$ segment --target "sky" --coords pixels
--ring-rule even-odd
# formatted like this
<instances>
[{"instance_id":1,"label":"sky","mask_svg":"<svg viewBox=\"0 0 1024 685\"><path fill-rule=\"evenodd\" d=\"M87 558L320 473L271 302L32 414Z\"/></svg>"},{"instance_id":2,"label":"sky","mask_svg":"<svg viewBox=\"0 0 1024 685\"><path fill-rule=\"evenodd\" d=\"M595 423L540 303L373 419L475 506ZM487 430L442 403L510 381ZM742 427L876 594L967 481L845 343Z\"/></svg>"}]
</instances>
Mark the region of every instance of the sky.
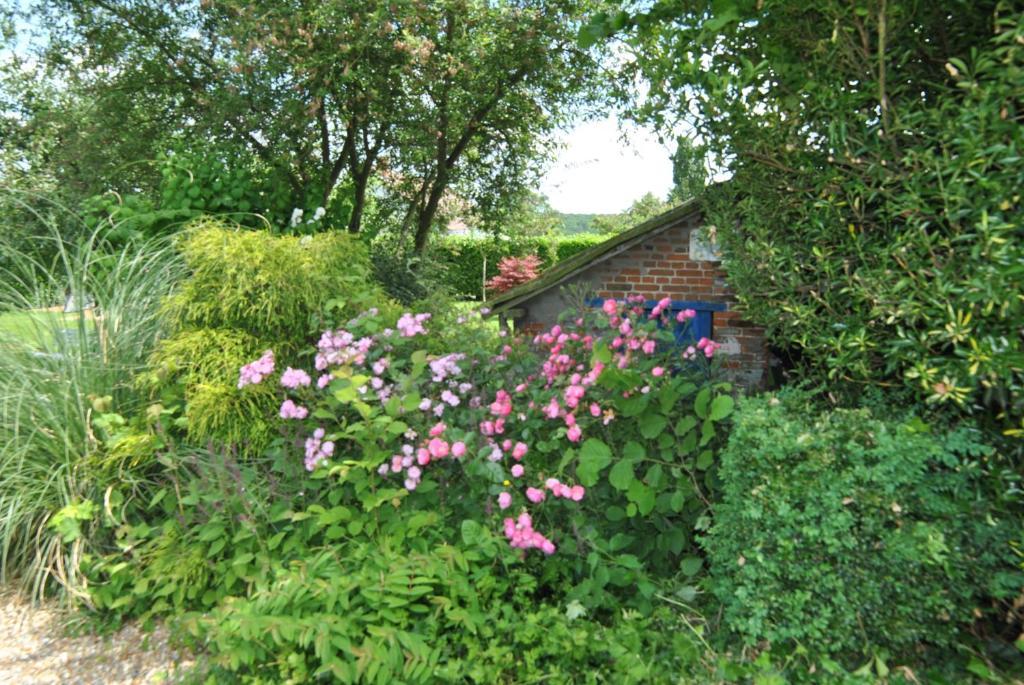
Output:
<instances>
[{"instance_id":1,"label":"sky","mask_svg":"<svg viewBox=\"0 0 1024 685\"><path fill-rule=\"evenodd\" d=\"M631 203L649 191L664 199L672 185L671 148L659 143L653 134L631 125L627 125L628 140L623 140L619 122L613 115L603 119L584 122L562 135L563 147L541 181L540 192L547 196L553 209L563 213L618 213L627 209Z\"/></svg>"}]
</instances>

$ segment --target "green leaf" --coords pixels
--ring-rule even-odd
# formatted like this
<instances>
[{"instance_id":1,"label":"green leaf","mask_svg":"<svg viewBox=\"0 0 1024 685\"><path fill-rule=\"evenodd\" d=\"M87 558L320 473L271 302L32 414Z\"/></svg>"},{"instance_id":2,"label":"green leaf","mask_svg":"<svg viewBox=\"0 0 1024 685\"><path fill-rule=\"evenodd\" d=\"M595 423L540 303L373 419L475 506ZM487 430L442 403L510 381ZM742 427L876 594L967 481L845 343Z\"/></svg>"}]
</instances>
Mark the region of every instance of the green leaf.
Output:
<instances>
[{"instance_id":1,"label":"green leaf","mask_svg":"<svg viewBox=\"0 0 1024 685\"><path fill-rule=\"evenodd\" d=\"M694 428L697 424L697 419L690 414L679 419L675 426L674 431L677 436L683 436Z\"/></svg>"},{"instance_id":2,"label":"green leaf","mask_svg":"<svg viewBox=\"0 0 1024 685\"><path fill-rule=\"evenodd\" d=\"M634 474L635 462L632 460L624 459L617 462L612 468L608 477L609 483L618 490L622 491L626 491L635 478Z\"/></svg>"},{"instance_id":3,"label":"green leaf","mask_svg":"<svg viewBox=\"0 0 1024 685\"><path fill-rule=\"evenodd\" d=\"M703 563L702 559L698 557L687 557L680 562L680 569L683 574L687 576L692 576L699 572Z\"/></svg>"},{"instance_id":4,"label":"green leaf","mask_svg":"<svg viewBox=\"0 0 1024 685\"><path fill-rule=\"evenodd\" d=\"M343 506L337 506L323 512L318 518L318 525L322 527L329 526L342 521L347 521L351 518L352 514L351 510Z\"/></svg>"},{"instance_id":5,"label":"green leaf","mask_svg":"<svg viewBox=\"0 0 1024 685\"><path fill-rule=\"evenodd\" d=\"M696 461L696 467L701 470L706 470L713 462L713 454L711 450L703 450Z\"/></svg>"},{"instance_id":6,"label":"green leaf","mask_svg":"<svg viewBox=\"0 0 1024 685\"><path fill-rule=\"evenodd\" d=\"M698 394L695 400L694 407L695 414L702 420L708 418L708 407L711 397L711 389L705 386Z\"/></svg>"},{"instance_id":7,"label":"green leaf","mask_svg":"<svg viewBox=\"0 0 1024 685\"><path fill-rule=\"evenodd\" d=\"M637 511L642 515L648 515L653 509L656 502L656 497L654 491L638 480L633 480L628 489L627 496L631 503L636 505Z\"/></svg>"},{"instance_id":8,"label":"green leaf","mask_svg":"<svg viewBox=\"0 0 1024 685\"><path fill-rule=\"evenodd\" d=\"M665 416L659 413L652 412L643 415L639 420L639 427L641 435L648 439L653 439L663 432L667 423Z\"/></svg>"},{"instance_id":9,"label":"green leaf","mask_svg":"<svg viewBox=\"0 0 1024 685\"><path fill-rule=\"evenodd\" d=\"M637 461L642 460L646 458L646 452L644 447L636 441L630 440L625 445L623 449L623 454L626 459Z\"/></svg>"},{"instance_id":10,"label":"green leaf","mask_svg":"<svg viewBox=\"0 0 1024 685\"><path fill-rule=\"evenodd\" d=\"M602 441L594 438L588 438L579 449L580 455L576 471L578 477L584 486L591 487L597 483L599 475L612 461L611 449Z\"/></svg>"},{"instance_id":11,"label":"green leaf","mask_svg":"<svg viewBox=\"0 0 1024 685\"><path fill-rule=\"evenodd\" d=\"M732 397L727 395L723 395L715 398L711 404L709 418L713 421L720 421L732 414L734 407L734 401Z\"/></svg>"},{"instance_id":12,"label":"green leaf","mask_svg":"<svg viewBox=\"0 0 1024 685\"><path fill-rule=\"evenodd\" d=\"M476 545L481 539L483 535L483 531L481 526L477 521L470 519L465 519L461 524L461 536L464 544L468 546Z\"/></svg>"}]
</instances>

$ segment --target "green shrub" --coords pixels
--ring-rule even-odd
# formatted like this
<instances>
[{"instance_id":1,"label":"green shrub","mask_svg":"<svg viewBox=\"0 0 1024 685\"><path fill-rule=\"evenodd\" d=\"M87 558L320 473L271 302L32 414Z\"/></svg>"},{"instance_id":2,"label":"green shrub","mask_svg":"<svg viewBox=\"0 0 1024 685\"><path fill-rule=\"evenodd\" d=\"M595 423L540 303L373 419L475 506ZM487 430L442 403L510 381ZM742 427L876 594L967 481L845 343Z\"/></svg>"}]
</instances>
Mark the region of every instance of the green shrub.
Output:
<instances>
[{"instance_id":1,"label":"green shrub","mask_svg":"<svg viewBox=\"0 0 1024 685\"><path fill-rule=\"evenodd\" d=\"M196 445L213 437L223 444L265 446L274 431L269 419L277 408L276 397L269 387L262 387L246 393L239 393L236 386L239 368L261 355L266 348L266 343L246 332L235 329L203 328L182 330L159 344L153 356L151 369L140 376L139 383L154 390L161 389L170 377L179 386L184 406L188 439Z\"/></svg>"},{"instance_id":2,"label":"green shrub","mask_svg":"<svg viewBox=\"0 0 1024 685\"><path fill-rule=\"evenodd\" d=\"M334 232L302 237L272 235L268 232L243 230L212 218L205 218L191 224L179 246L191 274L167 305L169 318L177 328L233 328L248 332L264 341L303 341L313 329L323 325L328 301L342 304L343 312L353 315L380 302L379 292L369 284L371 269L363 244L347 233Z\"/></svg>"},{"instance_id":3,"label":"green shrub","mask_svg":"<svg viewBox=\"0 0 1024 685\"><path fill-rule=\"evenodd\" d=\"M904 654L918 643L950 647L984 605L983 597L1011 593L1020 580L1013 567L1008 539L1017 532L982 496L976 458L983 461L991 452L964 429L946 436L928 434L920 422L905 424L873 418L865 410L837 410L816 416L796 399L761 398L743 402L721 461L722 501L714 510L715 522L704 542L711 563L711 587L724 606L724 623L750 646L766 641L785 650L801 644L815 657L830 656L849 661L882 649Z\"/></svg>"},{"instance_id":4,"label":"green shrub","mask_svg":"<svg viewBox=\"0 0 1024 685\"><path fill-rule=\"evenodd\" d=\"M606 236L582 234L569 237L550 237L542 236L513 239L482 239L462 237L448 237L431 247L431 255L441 270L441 279L455 295L476 299L480 299L484 283L498 274L497 264L503 257L535 254L541 258L543 269L557 262L568 258L606 239Z\"/></svg>"},{"instance_id":5,"label":"green shrub","mask_svg":"<svg viewBox=\"0 0 1024 685\"><path fill-rule=\"evenodd\" d=\"M729 278L749 320L764 326L773 344L792 350L802 375L854 399L864 385L904 385L914 390L920 401L975 415L1019 437L1024 435L1024 300L1020 299L1024 170L1024 129L1019 95L1024 73L1024 29L1018 4L1004 2L940 4L890 1L861 27L861 7L831 0L809 7L803 2L780 3L767 10L745 3L727 40L713 44L718 68L670 63L675 85L692 102L706 102L701 133L715 151L730 157L734 180L713 193L708 220L719 227ZM703 54L691 41L702 22L685 17L673 25L693 27L680 37L681 51L650 49L651 55ZM861 40L900 48L860 55L847 60ZM758 93L758 107L734 96L736 92ZM879 117L879 92L886 102Z\"/></svg>"},{"instance_id":6,"label":"green shrub","mask_svg":"<svg viewBox=\"0 0 1024 685\"><path fill-rule=\"evenodd\" d=\"M253 455L266 446L274 433L270 420L278 409L268 388L242 393L237 388L239 368L268 349L275 349L280 367L297 363L293 355L319 336L319 332L372 306L388 306L380 290L372 283L369 259L361 242L346 233L324 233L311 236L276 236L264 231L249 231L208 217L192 223L180 238L179 247L190 273L163 308L173 335L161 343L151 358L151 368L139 381L171 405L183 401L188 440L197 445L210 441L238 447Z\"/></svg>"}]
</instances>

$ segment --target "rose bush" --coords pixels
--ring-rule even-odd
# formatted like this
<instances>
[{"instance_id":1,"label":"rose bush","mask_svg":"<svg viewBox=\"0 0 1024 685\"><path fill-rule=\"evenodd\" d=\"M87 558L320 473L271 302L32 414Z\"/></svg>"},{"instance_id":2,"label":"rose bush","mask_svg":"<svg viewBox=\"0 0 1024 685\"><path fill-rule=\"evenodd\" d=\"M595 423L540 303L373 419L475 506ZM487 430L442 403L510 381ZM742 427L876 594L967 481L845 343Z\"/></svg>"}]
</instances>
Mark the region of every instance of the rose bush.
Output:
<instances>
[{"instance_id":1,"label":"rose bush","mask_svg":"<svg viewBox=\"0 0 1024 685\"><path fill-rule=\"evenodd\" d=\"M467 532L482 524L501 532L510 546L556 581L561 577L573 587L572 596L592 605L610 604L611 593L632 595L632 602L647 607L658 586L651 578L695 574L702 563L694 554L693 530L706 527L719 423L733 411L728 384L713 381L717 344L707 339L684 351L675 347L665 303L645 314L642 302L606 301L601 309L574 314L531 340L502 336L498 350L485 345L429 355L424 348L431 322L428 314L405 313L390 327L374 309L321 336L309 370L288 368L280 375L267 374L272 351L240 370L239 386L276 382L283 396L280 414L308 470L344 491L343 501L358 502L366 513L410 508L438 515L438 524ZM371 515L364 523L368 531L382 523ZM685 323L693 314L681 311L677 321ZM534 549L541 559L530 561Z\"/></svg>"}]
</instances>

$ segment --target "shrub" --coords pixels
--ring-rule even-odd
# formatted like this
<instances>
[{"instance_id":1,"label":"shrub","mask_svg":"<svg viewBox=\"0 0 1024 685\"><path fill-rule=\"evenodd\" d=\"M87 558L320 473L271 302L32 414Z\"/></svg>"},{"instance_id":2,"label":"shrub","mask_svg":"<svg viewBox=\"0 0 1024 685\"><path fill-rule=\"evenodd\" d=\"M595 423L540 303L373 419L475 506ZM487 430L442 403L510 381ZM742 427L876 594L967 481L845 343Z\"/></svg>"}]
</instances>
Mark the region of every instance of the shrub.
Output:
<instances>
[{"instance_id":1,"label":"shrub","mask_svg":"<svg viewBox=\"0 0 1024 685\"><path fill-rule=\"evenodd\" d=\"M205 218L191 224L179 247L189 269L189 276L167 305L168 316L177 328L235 328L269 341L297 341L305 339L310 331L324 325L328 300L340 306L342 315L352 315L380 303L379 291L369 285L371 268L363 245L350 234L335 232L301 237L272 235L268 232L243 230L215 219Z\"/></svg>"},{"instance_id":2,"label":"shrub","mask_svg":"<svg viewBox=\"0 0 1024 685\"><path fill-rule=\"evenodd\" d=\"M1024 26L1014 2L962 3L952 33L946 4L891 2L865 23L861 37L832 27L860 25L860 7L832 1L809 8L801 2L781 3L763 11L749 3L732 18L734 31L724 40L688 17L678 19L680 49L648 50L657 55L701 55L690 40L714 40L717 68L664 61L673 76L661 79L705 107L701 133L716 152L730 158L734 181L713 193L708 220L719 227L729 278L749 320L764 326L773 344L792 350L802 375L854 399L864 385L902 385L913 389L920 401L977 416L1018 437L1024 436L1024 343L1020 333L1024 304L1019 296L1024 243L1021 239L1024 131L1019 91L1024 72ZM847 60L861 39L905 47L887 52L881 64L872 53ZM735 96L736 92L757 93L758 108ZM901 73L899 80L885 79L885 74ZM886 103L878 117L880 92Z\"/></svg>"},{"instance_id":3,"label":"shrub","mask_svg":"<svg viewBox=\"0 0 1024 685\"><path fill-rule=\"evenodd\" d=\"M267 232L244 230L207 217L191 224L178 243L190 273L163 308L173 334L158 347L151 359L151 369L139 382L170 404L183 401L188 439L197 445L212 440L223 445L233 445L253 454L266 446L272 435L276 406L272 393L255 391L243 394L238 390L238 367L267 348L275 348L282 364L288 365L301 346L313 340L312 332L375 305L387 306L379 290L370 279L370 264L362 243L345 233L332 233L301 237L272 235Z\"/></svg>"},{"instance_id":4,"label":"shrub","mask_svg":"<svg viewBox=\"0 0 1024 685\"><path fill-rule=\"evenodd\" d=\"M721 460L722 501L714 508L715 522L704 542L711 565L711 587L724 606L724 623L749 645L768 644L785 649L802 646L815 658L836 657L848 661L883 650L901 655L920 642L949 648L983 608L985 595L1007 595L1021 579L1013 570L1009 540L1014 530L981 495L976 457L983 459L991 452L964 430L946 436L927 433L920 422L907 424L873 418L865 410L837 410L816 415L792 397L786 403L767 397L743 402Z\"/></svg>"},{"instance_id":5,"label":"shrub","mask_svg":"<svg viewBox=\"0 0 1024 685\"><path fill-rule=\"evenodd\" d=\"M325 332L318 345L314 369L291 375L281 408L285 428L301 446L306 468L320 474L326 468L346 500L369 510L408 500L406 507L489 524L520 551L559 557L541 566L552 582L575 586L570 596L591 607L611 606L623 595L638 607L650 609L658 575L696 575L702 563L694 554L693 531L706 520L708 493L713 483L715 441L733 406L726 387L708 379L716 344L704 341L708 355L692 361L681 359L670 331L645 318L640 304L607 302L604 310L579 315L537 337L534 348L522 341L510 341L497 349L464 347L438 355L428 355L421 340L431 324L429 315L402 314L396 325L378 315L361 316L343 329Z\"/></svg>"},{"instance_id":6,"label":"shrub","mask_svg":"<svg viewBox=\"0 0 1024 685\"><path fill-rule=\"evenodd\" d=\"M431 258L437 262L443 283L455 294L467 298L480 299L484 287L484 283L498 275L498 264L504 257L515 257L534 254L540 257L542 270L557 262L568 258L604 240L605 236L583 234L569 237L537 237L510 239L481 239L449 236L431 247Z\"/></svg>"},{"instance_id":7,"label":"shrub","mask_svg":"<svg viewBox=\"0 0 1024 685\"><path fill-rule=\"evenodd\" d=\"M537 278L540 259L535 255L527 255L523 257L508 257L501 260L498 265L499 275L487 282L486 288L501 293L512 289Z\"/></svg>"}]
</instances>

